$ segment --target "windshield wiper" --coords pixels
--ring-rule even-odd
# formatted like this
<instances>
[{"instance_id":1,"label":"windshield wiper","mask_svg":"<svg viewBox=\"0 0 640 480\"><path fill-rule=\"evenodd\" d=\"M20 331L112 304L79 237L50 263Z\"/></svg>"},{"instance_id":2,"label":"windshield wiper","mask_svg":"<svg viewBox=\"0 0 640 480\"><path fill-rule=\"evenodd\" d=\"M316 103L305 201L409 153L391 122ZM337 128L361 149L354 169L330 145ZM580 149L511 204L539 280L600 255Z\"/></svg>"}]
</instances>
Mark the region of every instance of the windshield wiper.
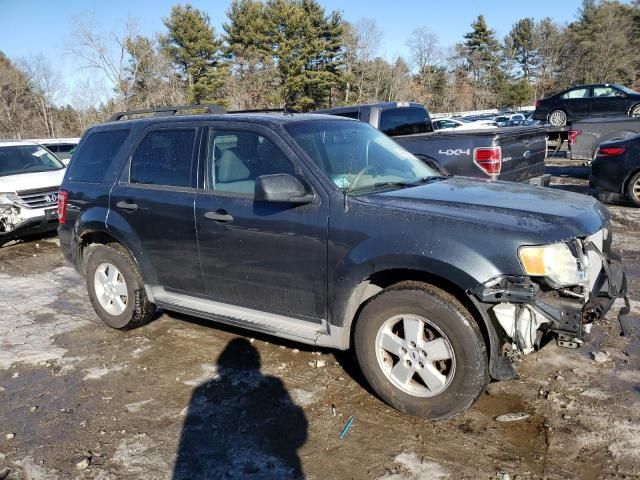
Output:
<instances>
[{"instance_id":1,"label":"windshield wiper","mask_svg":"<svg viewBox=\"0 0 640 480\"><path fill-rule=\"evenodd\" d=\"M433 182L447 179L451 177L451 175L433 175L435 176L431 176L423 177L412 182L407 183L406 185L410 185L410 186L422 184L425 184Z\"/></svg>"},{"instance_id":2,"label":"windshield wiper","mask_svg":"<svg viewBox=\"0 0 640 480\"><path fill-rule=\"evenodd\" d=\"M352 193L364 190L379 188L386 187L398 187L405 188L412 185L412 181L411 183L407 182L393 181L387 181L383 182L378 182L371 184L347 189L345 193Z\"/></svg>"}]
</instances>

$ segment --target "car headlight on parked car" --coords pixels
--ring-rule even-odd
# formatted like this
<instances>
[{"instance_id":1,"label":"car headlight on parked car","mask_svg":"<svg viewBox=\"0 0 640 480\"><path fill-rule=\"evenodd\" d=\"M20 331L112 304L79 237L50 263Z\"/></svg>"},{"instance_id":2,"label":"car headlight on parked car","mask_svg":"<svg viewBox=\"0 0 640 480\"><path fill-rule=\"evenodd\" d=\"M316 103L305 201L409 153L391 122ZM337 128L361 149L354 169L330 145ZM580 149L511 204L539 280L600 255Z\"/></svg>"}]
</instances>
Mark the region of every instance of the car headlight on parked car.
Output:
<instances>
[{"instance_id":1,"label":"car headlight on parked car","mask_svg":"<svg viewBox=\"0 0 640 480\"><path fill-rule=\"evenodd\" d=\"M563 243L557 243L555 244L540 246L529 246L521 247L518 252L519 257L525 272L531 276L546 277L554 286L561 287L565 287L578 285L584 282L587 277L586 265L576 258L567 244Z\"/></svg>"},{"instance_id":2,"label":"car headlight on parked car","mask_svg":"<svg viewBox=\"0 0 640 480\"><path fill-rule=\"evenodd\" d=\"M15 205L15 200L14 198L16 194L13 192L0 192L0 207L8 206L12 206Z\"/></svg>"}]
</instances>

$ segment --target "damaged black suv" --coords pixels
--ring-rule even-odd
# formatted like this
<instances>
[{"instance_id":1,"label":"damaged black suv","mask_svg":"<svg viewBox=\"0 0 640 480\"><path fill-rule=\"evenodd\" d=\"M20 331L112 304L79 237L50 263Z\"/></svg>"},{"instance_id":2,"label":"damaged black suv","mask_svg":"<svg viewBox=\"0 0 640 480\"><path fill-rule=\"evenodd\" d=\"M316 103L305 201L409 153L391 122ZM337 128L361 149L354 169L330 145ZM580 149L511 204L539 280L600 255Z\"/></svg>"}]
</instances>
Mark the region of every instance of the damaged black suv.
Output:
<instances>
[{"instance_id":1,"label":"damaged black suv","mask_svg":"<svg viewBox=\"0 0 640 480\"><path fill-rule=\"evenodd\" d=\"M98 315L113 329L130 329L147 323L157 308L189 314L319 346L347 349L353 348L366 379L381 398L403 412L430 418L448 417L468 409L484 390L489 380L513 378L512 358L535 350L545 335L554 335L561 346L579 347L590 324L604 315L617 297L626 297L626 279L619 260L612 251L608 209L593 198L553 189L440 175L376 129L355 120L315 114L269 113L215 113L176 115L176 108L156 112L153 117L126 120L123 113L85 132L59 192L60 241L66 259L85 276L90 299Z\"/></svg>"}]
</instances>

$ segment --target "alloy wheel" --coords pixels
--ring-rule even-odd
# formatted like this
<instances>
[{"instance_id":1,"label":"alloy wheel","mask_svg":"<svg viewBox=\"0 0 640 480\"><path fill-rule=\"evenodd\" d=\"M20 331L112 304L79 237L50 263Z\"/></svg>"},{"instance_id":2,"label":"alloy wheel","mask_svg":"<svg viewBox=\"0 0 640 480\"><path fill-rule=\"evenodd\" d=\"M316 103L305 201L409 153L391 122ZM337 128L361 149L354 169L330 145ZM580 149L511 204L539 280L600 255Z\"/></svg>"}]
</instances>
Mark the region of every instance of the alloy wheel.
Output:
<instances>
[{"instance_id":1,"label":"alloy wheel","mask_svg":"<svg viewBox=\"0 0 640 480\"><path fill-rule=\"evenodd\" d=\"M119 316L125 311L128 301L128 292L126 283L122 274L113 264L105 262L100 264L96 270L94 276L94 285L96 296L100 304L109 315Z\"/></svg>"},{"instance_id":2,"label":"alloy wheel","mask_svg":"<svg viewBox=\"0 0 640 480\"><path fill-rule=\"evenodd\" d=\"M455 354L450 341L440 328L426 318L416 315L397 315L383 322L376 336L375 345L376 356L379 366L389 381L396 387L405 393L418 397L432 397L440 394L448 387L455 374Z\"/></svg>"}]
</instances>

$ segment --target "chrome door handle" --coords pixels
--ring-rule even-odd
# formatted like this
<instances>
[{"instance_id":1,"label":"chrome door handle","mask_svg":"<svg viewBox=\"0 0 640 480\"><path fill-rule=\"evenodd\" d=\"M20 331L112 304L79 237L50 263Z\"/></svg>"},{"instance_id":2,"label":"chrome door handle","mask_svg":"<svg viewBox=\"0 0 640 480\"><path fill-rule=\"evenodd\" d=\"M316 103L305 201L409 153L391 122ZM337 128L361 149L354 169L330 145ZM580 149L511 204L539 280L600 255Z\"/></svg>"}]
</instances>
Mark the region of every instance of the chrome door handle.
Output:
<instances>
[{"instance_id":1,"label":"chrome door handle","mask_svg":"<svg viewBox=\"0 0 640 480\"><path fill-rule=\"evenodd\" d=\"M229 214L224 210L218 210L214 211L209 211L204 214L205 218L221 223L228 223L234 220L233 216Z\"/></svg>"},{"instance_id":2,"label":"chrome door handle","mask_svg":"<svg viewBox=\"0 0 640 480\"><path fill-rule=\"evenodd\" d=\"M138 205L130 201L121 201L116 203L117 207L127 211L133 212L137 210L138 209Z\"/></svg>"}]
</instances>

